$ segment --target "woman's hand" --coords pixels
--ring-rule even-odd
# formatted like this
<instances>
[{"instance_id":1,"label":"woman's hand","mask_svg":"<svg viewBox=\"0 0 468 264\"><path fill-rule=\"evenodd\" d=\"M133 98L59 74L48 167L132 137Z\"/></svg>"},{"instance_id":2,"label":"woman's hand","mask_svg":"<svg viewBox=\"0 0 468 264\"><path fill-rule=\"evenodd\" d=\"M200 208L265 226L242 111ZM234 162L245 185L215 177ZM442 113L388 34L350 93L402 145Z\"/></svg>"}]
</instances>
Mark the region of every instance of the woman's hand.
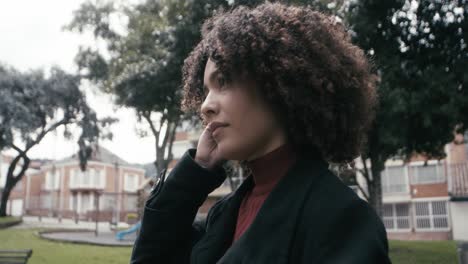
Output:
<instances>
[{"instance_id":1,"label":"woman's hand","mask_svg":"<svg viewBox=\"0 0 468 264\"><path fill-rule=\"evenodd\" d=\"M200 137L198 143L195 160L199 165L205 168L212 170L221 165L225 160L221 156L218 147L217 143L213 137L212 134L219 124L215 123L209 123L205 128Z\"/></svg>"}]
</instances>

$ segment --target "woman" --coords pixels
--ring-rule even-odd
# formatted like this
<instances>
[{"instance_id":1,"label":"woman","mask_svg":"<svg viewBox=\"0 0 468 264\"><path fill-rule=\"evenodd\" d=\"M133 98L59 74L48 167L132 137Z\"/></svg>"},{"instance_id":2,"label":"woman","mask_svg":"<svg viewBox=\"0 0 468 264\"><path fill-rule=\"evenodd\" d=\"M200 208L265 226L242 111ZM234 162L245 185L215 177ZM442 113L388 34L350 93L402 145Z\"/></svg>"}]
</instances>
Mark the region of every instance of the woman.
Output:
<instances>
[{"instance_id":1,"label":"woman","mask_svg":"<svg viewBox=\"0 0 468 264\"><path fill-rule=\"evenodd\" d=\"M161 181L153 191L146 204L141 230L134 247L131 263L390 263L385 229L379 218L366 202L360 199L329 170L327 161L341 163L350 161L357 156L364 135L369 125L375 103L375 77L371 74L364 53L351 43L343 27L331 18L307 8L267 3L252 9L242 7L217 15L205 22L202 32L202 39L184 63L184 108L199 110L206 126L200 137L197 148L187 151L165 181ZM216 203L210 211L205 224L192 224L198 209L208 195L224 181L225 177L221 164L226 160L246 161L251 173L236 191Z\"/></svg>"}]
</instances>

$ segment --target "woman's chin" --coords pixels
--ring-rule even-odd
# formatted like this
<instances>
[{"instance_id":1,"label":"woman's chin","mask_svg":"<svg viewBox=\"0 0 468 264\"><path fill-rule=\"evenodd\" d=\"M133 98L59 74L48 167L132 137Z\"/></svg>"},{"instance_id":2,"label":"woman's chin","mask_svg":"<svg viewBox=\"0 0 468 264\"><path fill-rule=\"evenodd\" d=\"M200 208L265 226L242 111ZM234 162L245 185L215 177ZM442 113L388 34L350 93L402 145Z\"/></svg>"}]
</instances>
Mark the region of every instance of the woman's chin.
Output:
<instances>
[{"instance_id":1,"label":"woman's chin","mask_svg":"<svg viewBox=\"0 0 468 264\"><path fill-rule=\"evenodd\" d=\"M237 147L226 144L220 142L220 144L218 144L218 150L221 157L226 160L238 160L238 161L247 159L247 156L245 152Z\"/></svg>"}]
</instances>

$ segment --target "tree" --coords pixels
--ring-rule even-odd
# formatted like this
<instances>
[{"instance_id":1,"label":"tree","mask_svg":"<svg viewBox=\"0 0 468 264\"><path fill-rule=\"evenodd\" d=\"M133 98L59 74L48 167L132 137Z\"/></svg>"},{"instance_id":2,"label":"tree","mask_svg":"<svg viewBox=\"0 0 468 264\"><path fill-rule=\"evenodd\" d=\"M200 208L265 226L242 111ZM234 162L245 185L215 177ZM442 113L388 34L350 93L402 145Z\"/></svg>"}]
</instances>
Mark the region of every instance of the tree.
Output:
<instances>
[{"instance_id":1,"label":"tree","mask_svg":"<svg viewBox=\"0 0 468 264\"><path fill-rule=\"evenodd\" d=\"M428 158L440 158L444 157L443 146L453 139L453 132L456 127L460 131L466 130L468 99L467 83L468 77L468 54L466 49L468 25L465 19L468 11L465 1L430 1L426 0L416 1L392 0L386 1L364 0L352 2L346 13L345 21L350 26L356 43L372 56L380 82L378 87L379 99L379 106L374 124L369 133L366 149L362 157L364 167L362 173L368 186L368 192L364 190L364 194L380 215L382 210L381 172L387 159L397 157L407 161L415 154L421 154Z\"/></svg>"},{"instance_id":2,"label":"tree","mask_svg":"<svg viewBox=\"0 0 468 264\"><path fill-rule=\"evenodd\" d=\"M99 123L106 125L112 122L112 119L97 120L95 112L88 106L84 95L79 88L80 78L66 73L58 68L54 68L50 71L50 75L47 79L42 71L33 71L26 73L22 73L12 68L0 65L0 150L11 149L17 152L9 166L6 177L6 184L1 194L0 207L0 217L6 215L6 205L11 191L22 178L28 168L30 161L28 153L32 148L39 144L46 135L60 127L64 127L64 137L71 139L76 126L80 128L81 132L78 141L80 149L80 162L83 170L86 166L86 161L89 156L90 144L97 141L100 134Z\"/></svg>"},{"instance_id":3,"label":"tree","mask_svg":"<svg viewBox=\"0 0 468 264\"><path fill-rule=\"evenodd\" d=\"M368 189L363 192L377 211L381 213L382 199L380 175L386 160L392 157L400 157L407 160L416 152L431 157L443 157L443 145L451 140L454 127L465 130L468 106L466 86L467 76L467 24L465 19L468 11L465 0L451 0L437 2L426 0L413 1L399 0L378 1L374 0L350 1L328 1L292 0L285 3L310 5L327 13L339 16L349 28L354 42L368 53L375 65L375 72L380 78L378 90L380 100L374 124L368 135L368 141L362 157L365 166L362 170ZM173 132L179 121L178 102L180 95L180 68L185 57L199 39L199 29L203 20L219 6L228 8L239 5L254 6L264 1L247 0L229 1L148 1L134 7L116 9L111 5L84 4L75 14L75 18L68 28L80 31L91 30L97 38L103 39L107 44L108 59L104 53L89 49L82 49L77 58L78 63L87 73L87 77L99 84L104 89L117 95L118 102L136 109L140 117L146 120L151 127L156 140L158 170L166 166L170 159L170 143L173 139ZM126 34L118 34L110 27L110 17L117 11L127 17ZM164 154L167 145L169 145L169 153ZM158 113L157 119L152 118Z\"/></svg>"},{"instance_id":4,"label":"tree","mask_svg":"<svg viewBox=\"0 0 468 264\"><path fill-rule=\"evenodd\" d=\"M367 136L368 140L361 157L364 167L361 172L365 179L367 188L360 186L364 194L380 215L382 211L381 173L385 168L384 164L387 159L397 157L408 161L414 154L421 154L429 158L442 158L444 154L443 149L446 143L452 141L454 129L458 132L466 131L468 120L468 93L467 89L468 71L468 57L467 44L468 24L465 19L468 14L467 0L432 1L428 0L395 0L383 1L373 0L351 1L333 1L289 0L280 2L311 6L323 12L340 17L348 28L354 42L370 56L380 81L378 86L379 102L375 121ZM263 1L243 0L235 3L255 6ZM356 173L347 171L348 178L355 177Z\"/></svg>"},{"instance_id":5,"label":"tree","mask_svg":"<svg viewBox=\"0 0 468 264\"><path fill-rule=\"evenodd\" d=\"M144 120L155 139L156 158L155 165L158 172L166 168L172 159L172 144L174 140L176 129L182 120L191 117L183 116L180 110L181 88L181 70L184 60L195 45L199 42L201 25L205 18L211 15L212 10L220 6L227 6L227 2L211 0L199 1L181 1L169 0L159 1L149 0L134 6L115 6L111 3L84 3L74 14L74 18L66 28L81 33L91 31L96 39L106 44L104 50L89 47L80 49L76 61L84 77L90 80L103 91L116 95L116 103L125 106L135 109L139 120ZM118 33L111 24L112 17L120 16L127 22L123 24L124 32ZM142 136L147 135L143 130Z\"/></svg>"}]
</instances>

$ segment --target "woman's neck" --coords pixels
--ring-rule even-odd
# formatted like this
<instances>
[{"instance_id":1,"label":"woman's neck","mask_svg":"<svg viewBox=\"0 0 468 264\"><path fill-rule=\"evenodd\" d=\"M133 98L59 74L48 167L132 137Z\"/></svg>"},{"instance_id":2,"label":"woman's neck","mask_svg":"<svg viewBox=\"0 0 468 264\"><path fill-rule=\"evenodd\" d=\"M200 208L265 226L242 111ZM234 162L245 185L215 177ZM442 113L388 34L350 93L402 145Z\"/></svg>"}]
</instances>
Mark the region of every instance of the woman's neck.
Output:
<instances>
[{"instance_id":1,"label":"woman's neck","mask_svg":"<svg viewBox=\"0 0 468 264\"><path fill-rule=\"evenodd\" d=\"M261 194L268 191L271 191L271 188L285 175L288 170L296 160L296 155L293 150L291 144L285 144L272 151L258 158L251 161L248 161L247 166L251 169L254 182L255 182L255 187L252 194Z\"/></svg>"}]
</instances>

